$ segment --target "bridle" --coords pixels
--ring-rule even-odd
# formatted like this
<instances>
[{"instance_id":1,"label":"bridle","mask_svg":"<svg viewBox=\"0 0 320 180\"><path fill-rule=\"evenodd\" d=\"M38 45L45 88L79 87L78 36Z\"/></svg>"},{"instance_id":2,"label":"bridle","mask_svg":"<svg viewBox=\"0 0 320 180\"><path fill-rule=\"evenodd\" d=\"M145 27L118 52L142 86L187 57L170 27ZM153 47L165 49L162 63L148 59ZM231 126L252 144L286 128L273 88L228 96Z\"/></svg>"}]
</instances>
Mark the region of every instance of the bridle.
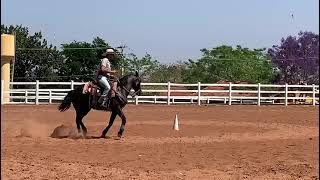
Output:
<instances>
[{"instance_id":1,"label":"bridle","mask_svg":"<svg viewBox=\"0 0 320 180\"><path fill-rule=\"evenodd\" d=\"M122 88L132 97L134 98L135 97L137 93L141 91L141 87L138 91L134 91L133 93L130 92L132 91L128 90L125 86L124 87L118 79L117 81Z\"/></svg>"},{"instance_id":2,"label":"bridle","mask_svg":"<svg viewBox=\"0 0 320 180\"><path fill-rule=\"evenodd\" d=\"M132 91L130 91L123 86L122 86L126 92L128 92L130 96L134 98L135 97L137 93L141 91L141 89L139 89L139 90L132 93L130 92Z\"/></svg>"}]
</instances>

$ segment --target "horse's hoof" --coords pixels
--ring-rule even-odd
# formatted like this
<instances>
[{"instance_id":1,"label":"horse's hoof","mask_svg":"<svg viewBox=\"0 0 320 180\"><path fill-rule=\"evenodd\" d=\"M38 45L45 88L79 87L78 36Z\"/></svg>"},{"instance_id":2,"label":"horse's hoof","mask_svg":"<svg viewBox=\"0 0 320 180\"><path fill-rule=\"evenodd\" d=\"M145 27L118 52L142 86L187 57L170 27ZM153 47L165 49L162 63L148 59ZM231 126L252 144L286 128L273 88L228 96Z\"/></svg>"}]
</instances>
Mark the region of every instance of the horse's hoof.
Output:
<instances>
[{"instance_id":1,"label":"horse's hoof","mask_svg":"<svg viewBox=\"0 0 320 180\"><path fill-rule=\"evenodd\" d=\"M110 137L109 136L101 135L100 138L106 139L110 139Z\"/></svg>"},{"instance_id":2,"label":"horse's hoof","mask_svg":"<svg viewBox=\"0 0 320 180\"><path fill-rule=\"evenodd\" d=\"M119 133L115 139L118 140L120 140L122 137L121 133L120 135Z\"/></svg>"},{"instance_id":3,"label":"horse's hoof","mask_svg":"<svg viewBox=\"0 0 320 180\"><path fill-rule=\"evenodd\" d=\"M82 139L87 139L87 136L82 134L81 138L82 136Z\"/></svg>"},{"instance_id":4,"label":"horse's hoof","mask_svg":"<svg viewBox=\"0 0 320 180\"><path fill-rule=\"evenodd\" d=\"M101 135L100 138L107 138L107 136L103 135Z\"/></svg>"}]
</instances>

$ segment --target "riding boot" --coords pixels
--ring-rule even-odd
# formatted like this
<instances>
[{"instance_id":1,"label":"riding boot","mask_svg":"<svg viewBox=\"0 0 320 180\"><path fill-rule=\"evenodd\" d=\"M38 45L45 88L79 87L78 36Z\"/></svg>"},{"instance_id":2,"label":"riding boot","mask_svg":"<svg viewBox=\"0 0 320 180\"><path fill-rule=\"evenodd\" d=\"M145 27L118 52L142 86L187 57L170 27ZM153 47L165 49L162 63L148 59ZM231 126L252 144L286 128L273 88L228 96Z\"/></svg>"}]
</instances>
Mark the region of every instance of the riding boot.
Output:
<instances>
[{"instance_id":1,"label":"riding boot","mask_svg":"<svg viewBox=\"0 0 320 180\"><path fill-rule=\"evenodd\" d=\"M106 96L102 95L102 97L101 95L98 101L99 105L100 104L104 103L102 102L105 101Z\"/></svg>"},{"instance_id":2,"label":"riding boot","mask_svg":"<svg viewBox=\"0 0 320 180\"><path fill-rule=\"evenodd\" d=\"M109 106L107 104L108 100L107 96L102 95L99 99L98 102L100 105L106 108Z\"/></svg>"},{"instance_id":3,"label":"riding boot","mask_svg":"<svg viewBox=\"0 0 320 180\"><path fill-rule=\"evenodd\" d=\"M101 105L106 108L108 107L108 98L106 97L102 103Z\"/></svg>"}]
</instances>

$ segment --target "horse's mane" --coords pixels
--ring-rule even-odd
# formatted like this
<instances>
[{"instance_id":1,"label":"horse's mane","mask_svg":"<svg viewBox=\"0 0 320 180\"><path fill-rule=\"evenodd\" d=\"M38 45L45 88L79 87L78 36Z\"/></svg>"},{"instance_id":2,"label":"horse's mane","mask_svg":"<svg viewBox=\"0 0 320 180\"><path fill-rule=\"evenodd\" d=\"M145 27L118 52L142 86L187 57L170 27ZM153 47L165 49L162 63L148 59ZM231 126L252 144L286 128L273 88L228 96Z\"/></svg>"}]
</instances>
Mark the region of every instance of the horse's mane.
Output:
<instances>
[{"instance_id":1,"label":"horse's mane","mask_svg":"<svg viewBox=\"0 0 320 180\"><path fill-rule=\"evenodd\" d=\"M118 86L121 85L126 85L128 81L129 78L135 75L128 74L130 75L126 75L119 79L120 85L118 82Z\"/></svg>"}]
</instances>

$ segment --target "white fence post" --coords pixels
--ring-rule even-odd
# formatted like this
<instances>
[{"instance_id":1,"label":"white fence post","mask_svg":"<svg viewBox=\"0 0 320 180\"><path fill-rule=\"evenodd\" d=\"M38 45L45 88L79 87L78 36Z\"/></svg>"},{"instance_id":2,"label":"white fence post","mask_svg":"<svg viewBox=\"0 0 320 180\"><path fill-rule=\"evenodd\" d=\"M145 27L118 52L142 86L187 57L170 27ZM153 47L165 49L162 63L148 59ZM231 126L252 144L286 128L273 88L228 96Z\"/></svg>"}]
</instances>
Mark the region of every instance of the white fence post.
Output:
<instances>
[{"instance_id":1,"label":"white fence post","mask_svg":"<svg viewBox=\"0 0 320 180\"><path fill-rule=\"evenodd\" d=\"M232 84L233 83L229 82L229 105L232 105Z\"/></svg>"},{"instance_id":2,"label":"white fence post","mask_svg":"<svg viewBox=\"0 0 320 180\"><path fill-rule=\"evenodd\" d=\"M261 85L262 84L258 83L258 106L262 105L261 104Z\"/></svg>"},{"instance_id":3,"label":"white fence post","mask_svg":"<svg viewBox=\"0 0 320 180\"><path fill-rule=\"evenodd\" d=\"M198 104L200 107L201 103L201 82L198 82Z\"/></svg>"},{"instance_id":4,"label":"white fence post","mask_svg":"<svg viewBox=\"0 0 320 180\"><path fill-rule=\"evenodd\" d=\"M168 82L167 87L168 88L167 91L167 105L170 105L170 92L171 94L170 90L171 89L170 85L171 87L170 82Z\"/></svg>"},{"instance_id":5,"label":"white fence post","mask_svg":"<svg viewBox=\"0 0 320 180\"><path fill-rule=\"evenodd\" d=\"M28 92L29 91L25 90L25 102L27 105L28 101Z\"/></svg>"},{"instance_id":6,"label":"white fence post","mask_svg":"<svg viewBox=\"0 0 320 180\"><path fill-rule=\"evenodd\" d=\"M1 104L4 104L4 80L1 80Z\"/></svg>"},{"instance_id":7,"label":"white fence post","mask_svg":"<svg viewBox=\"0 0 320 180\"><path fill-rule=\"evenodd\" d=\"M288 106L288 85L286 82L285 87L285 106Z\"/></svg>"},{"instance_id":8,"label":"white fence post","mask_svg":"<svg viewBox=\"0 0 320 180\"><path fill-rule=\"evenodd\" d=\"M71 90L74 90L74 82L75 81L71 80Z\"/></svg>"},{"instance_id":9,"label":"white fence post","mask_svg":"<svg viewBox=\"0 0 320 180\"><path fill-rule=\"evenodd\" d=\"M135 105L138 105L138 96L135 96Z\"/></svg>"},{"instance_id":10,"label":"white fence post","mask_svg":"<svg viewBox=\"0 0 320 180\"><path fill-rule=\"evenodd\" d=\"M313 106L317 105L316 104L316 98L315 94L316 96L316 91L315 84L312 84L313 88L313 100L312 98Z\"/></svg>"},{"instance_id":11,"label":"white fence post","mask_svg":"<svg viewBox=\"0 0 320 180\"><path fill-rule=\"evenodd\" d=\"M39 103L39 80L36 80L36 93L35 104L38 105Z\"/></svg>"},{"instance_id":12,"label":"white fence post","mask_svg":"<svg viewBox=\"0 0 320 180\"><path fill-rule=\"evenodd\" d=\"M49 104L52 104L52 92L53 91L49 90Z\"/></svg>"}]
</instances>

